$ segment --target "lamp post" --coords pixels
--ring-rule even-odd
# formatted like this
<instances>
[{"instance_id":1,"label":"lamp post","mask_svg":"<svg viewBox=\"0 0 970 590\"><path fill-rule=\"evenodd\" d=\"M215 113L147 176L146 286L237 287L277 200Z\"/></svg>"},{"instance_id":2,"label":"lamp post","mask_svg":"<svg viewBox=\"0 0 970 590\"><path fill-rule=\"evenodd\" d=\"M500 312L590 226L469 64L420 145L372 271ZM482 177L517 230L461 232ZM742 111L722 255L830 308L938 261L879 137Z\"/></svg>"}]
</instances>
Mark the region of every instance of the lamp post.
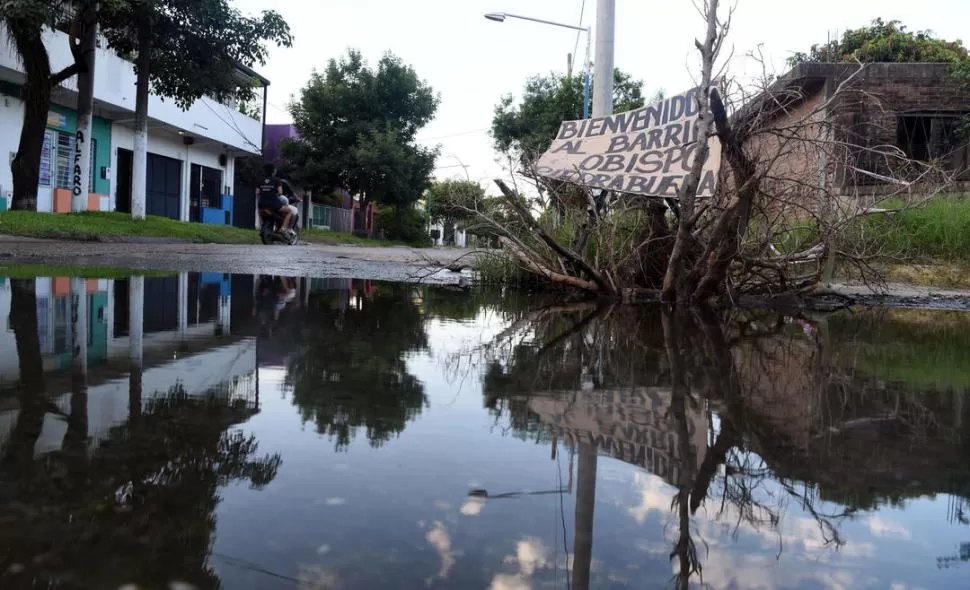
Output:
<instances>
[{"instance_id":1,"label":"lamp post","mask_svg":"<svg viewBox=\"0 0 970 590\"><path fill-rule=\"evenodd\" d=\"M503 22L508 18L513 18L580 31L585 33L587 37L586 52L584 67L584 89L583 112L583 118L589 118L590 114L590 78L591 74L590 67L591 31L589 27L583 27L541 19L503 12L496 13L488 13L484 15L486 19L497 22Z\"/></svg>"}]
</instances>

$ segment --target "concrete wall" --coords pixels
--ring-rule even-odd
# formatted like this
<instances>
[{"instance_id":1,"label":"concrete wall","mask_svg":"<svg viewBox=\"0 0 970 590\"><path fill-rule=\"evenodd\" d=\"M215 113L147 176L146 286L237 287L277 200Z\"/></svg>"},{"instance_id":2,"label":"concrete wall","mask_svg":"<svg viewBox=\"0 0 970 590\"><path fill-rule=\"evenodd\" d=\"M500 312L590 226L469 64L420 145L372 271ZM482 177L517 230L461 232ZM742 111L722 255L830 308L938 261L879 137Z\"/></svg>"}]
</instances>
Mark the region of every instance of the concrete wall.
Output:
<instances>
[{"instance_id":1,"label":"concrete wall","mask_svg":"<svg viewBox=\"0 0 970 590\"><path fill-rule=\"evenodd\" d=\"M954 116L970 112L970 95L960 83L949 76L949 66L945 64L870 64L849 87L849 91L834 105L834 120L843 138L850 143L871 148L882 146L904 147L899 144L900 115L908 113L937 113ZM890 161L878 154L870 154L860 148L854 157L857 167L878 174L901 175L902 161ZM948 165L951 171L965 172L968 156L964 139L964 146L956 151ZM867 175L855 174L846 173L844 183L849 186L879 184L879 180ZM965 181L968 175L964 174L958 178Z\"/></svg>"},{"instance_id":2,"label":"concrete wall","mask_svg":"<svg viewBox=\"0 0 970 590\"><path fill-rule=\"evenodd\" d=\"M880 184L882 180L852 170L856 168L880 175L895 176L901 174L904 162L897 158L885 158L885 152L899 146L900 115L911 113L933 113L952 118L970 112L970 94L957 82L950 78L948 64L920 63L868 64L862 72L857 72L857 66L849 64L802 64L781 78L771 90L783 98L800 88L804 94L801 99L763 123L760 132L745 145L757 161L769 166L769 175L776 180L765 188L782 199L789 195L794 203L817 195L823 158L827 165L826 187L831 191L842 194L854 194L858 186ZM949 165L952 171L964 171L970 158L967 147L957 147ZM825 130L831 131L831 138L819 142ZM781 139L776 132L783 129L786 139Z\"/></svg>"},{"instance_id":3,"label":"concrete wall","mask_svg":"<svg viewBox=\"0 0 970 590\"><path fill-rule=\"evenodd\" d=\"M149 115L154 120L171 125L191 135L206 138L246 153L259 154L262 134L262 122L244 115L233 108L208 99L198 101L186 111L181 110L171 99L163 101L160 97L151 96L149 106ZM99 49L96 56L95 98L98 103L133 113L135 105L135 77L133 64L122 59L107 49ZM68 36L58 31L45 31L44 36L45 45L48 49L53 70L57 71L74 62L70 53ZM22 70L6 30L0 28L0 78L19 83ZM64 82L63 89L56 94L65 97L77 91L77 77Z\"/></svg>"}]
</instances>

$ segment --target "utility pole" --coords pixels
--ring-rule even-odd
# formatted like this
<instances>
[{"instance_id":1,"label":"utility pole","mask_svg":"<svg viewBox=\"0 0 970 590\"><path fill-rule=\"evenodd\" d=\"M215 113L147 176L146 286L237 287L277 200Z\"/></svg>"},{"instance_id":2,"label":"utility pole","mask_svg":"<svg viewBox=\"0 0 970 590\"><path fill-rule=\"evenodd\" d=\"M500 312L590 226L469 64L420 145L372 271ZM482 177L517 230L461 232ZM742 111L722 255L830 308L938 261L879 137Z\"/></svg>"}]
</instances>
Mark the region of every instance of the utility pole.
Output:
<instances>
[{"instance_id":1,"label":"utility pole","mask_svg":"<svg viewBox=\"0 0 970 590\"><path fill-rule=\"evenodd\" d=\"M594 83L592 114L594 118L607 116L613 114L614 50L615 10L615 0L597 0L597 14L595 28Z\"/></svg>"},{"instance_id":2,"label":"utility pole","mask_svg":"<svg viewBox=\"0 0 970 590\"><path fill-rule=\"evenodd\" d=\"M597 0L597 12L595 28L594 86L592 112L592 118L606 117L613 114L614 66L615 0ZM611 198L611 193L606 190L599 190L594 197L594 203L588 211L592 219L596 217L597 209L601 215L607 211Z\"/></svg>"},{"instance_id":3,"label":"utility pole","mask_svg":"<svg viewBox=\"0 0 970 590\"><path fill-rule=\"evenodd\" d=\"M94 87L98 24L100 2L92 2L84 9L84 13L81 17L82 27L80 51L83 67L78 77L77 122L74 144L74 154L72 182L71 213L87 211L88 196L91 180L91 144L93 120Z\"/></svg>"}]
</instances>

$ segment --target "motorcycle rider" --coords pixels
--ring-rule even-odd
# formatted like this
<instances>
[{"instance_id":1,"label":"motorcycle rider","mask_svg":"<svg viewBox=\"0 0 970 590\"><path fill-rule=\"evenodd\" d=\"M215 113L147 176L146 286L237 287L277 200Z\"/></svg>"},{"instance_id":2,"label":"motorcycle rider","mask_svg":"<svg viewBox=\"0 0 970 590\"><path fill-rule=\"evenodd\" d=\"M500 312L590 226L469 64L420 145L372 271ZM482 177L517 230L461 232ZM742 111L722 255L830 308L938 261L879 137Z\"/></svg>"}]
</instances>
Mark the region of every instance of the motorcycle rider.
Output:
<instances>
[{"instance_id":1,"label":"motorcycle rider","mask_svg":"<svg viewBox=\"0 0 970 590\"><path fill-rule=\"evenodd\" d=\"M269 209L276 213L281 213L283 218L280 230L293 236L292 222L298 212L295 206L289 204L289 200L283 195L283 183L277 176L276 166L268 162L264 167L264 178L255 191L258 198L258 208L263 209Z\"/></svg>"}]
</instances>

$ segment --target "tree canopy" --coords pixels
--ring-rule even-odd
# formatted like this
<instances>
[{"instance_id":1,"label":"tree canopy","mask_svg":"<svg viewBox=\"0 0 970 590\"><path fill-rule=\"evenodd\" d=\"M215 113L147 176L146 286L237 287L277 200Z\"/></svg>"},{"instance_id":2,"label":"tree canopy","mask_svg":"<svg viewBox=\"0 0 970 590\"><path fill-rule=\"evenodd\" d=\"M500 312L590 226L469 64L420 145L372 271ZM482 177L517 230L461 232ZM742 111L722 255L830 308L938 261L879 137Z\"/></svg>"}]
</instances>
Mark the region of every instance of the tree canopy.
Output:
<instances>
[{"instance_id":1,"label":"tree canopy","mask_svg":"<svg viewBox=\"0 0 970 590\"><path fill-rule=\"evenodd\" d=\"M844 61L877 62L930 62L960 64L966 61L969 53L960 40L949 41L938 38L930 31L910 31L898 20L884 21L880 18L875 18L868 27L847 30L840 39L813 45L809 51L796 53L787 60L791 68L803 62L840 62Z\"/></svg>"},{"instance_id":2,"label":"tree canopy","mask_svg":"<svg viewBox=\"0 0 970 590\"><path fill-rule=\"evenodd\" d=\"M501 152L515 152L525 156L534 156L545 152L563 121L581 119L583 111L583 75L568 77L562 74L554 73L544 76L534 76L527 81L522 98L517 105L512 95L505 95L495 109L491 129L495 149ZM619 112L643 106L642 82L617 69L614 74L614 110Z\"/></svg>"},{"instance_id":3,"label":"tree canopy","mask_svg":"<svg viewBox=\"0 0 970 590\"><path fill-rule=\"evenodd\" d=\"M435 222L454 223L473 218L475 209L482 207L486 199L485 191L479 183L471 181L450 179L433 183L426 193L426 197L429 201L429 213L431 220Z\"/></svg>"},{"instance_id":4,"label":"tree canopy","mask_svg":"<svg viewBox=\"0 0 970 590\"><path fill-rule=\"evenodd\" d=\"M267 42L290 48L292 40L289 26L278 12L269 9L254 17L246 16L232 6L228 0L117 0L106 5L101 14L102 31L111 49L122 55L135 55L139 50L140 33L150 35L151 67L149 73L153 93L173 100L184 109L205 95L224 102L229 99L249 100L254 96L255 88L250 82L239 78L236 65L248 66L264 65L268 56Z\"/></svg>"},{"instance_id":5,"label":"tree canopy","mask_svg":"<svg viewBox=\"0 0 970 590\"><path fill-rule=\"evenodd\" d=\"M289 108L300 139L284 141L281 150L286 168L294 179L309 188L326 191L341 187L360 196L365 204L372 201L388 204L406 205L417 201L429 183L438 151L418 145L414 137L435 115L440 99L430 86L417 75L416 71L389 52L373 67L369 66L358 50L351 50L341 59L331 59L323 72L315 72Z\"/></svg>"}]
</instances>

